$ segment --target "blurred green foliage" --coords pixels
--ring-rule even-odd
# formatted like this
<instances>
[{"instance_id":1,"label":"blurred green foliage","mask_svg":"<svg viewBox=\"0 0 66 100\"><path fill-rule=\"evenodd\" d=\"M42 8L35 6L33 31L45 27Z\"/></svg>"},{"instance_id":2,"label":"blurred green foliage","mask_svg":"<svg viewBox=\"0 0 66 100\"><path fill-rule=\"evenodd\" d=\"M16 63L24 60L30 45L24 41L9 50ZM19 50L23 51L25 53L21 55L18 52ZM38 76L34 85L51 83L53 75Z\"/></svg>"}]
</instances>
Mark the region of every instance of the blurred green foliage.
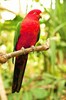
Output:
<instances>
[{"instance_id":1,"label":"blurred green foliage","mask_svg":"<svg viewBox=\"0 0 66 100\"><path fill-rule=\"evenodd\" d=\"M39 43L38 41L37 45L43 44L46 40L48 37L50 40L50 49L47 51L43 51L31 53L30 52L27 64L26 71L24 77L23 86L20 92L12 94L11 91L12 82L13 70L13 65L11 60L10 60L6 63L2 65L0 65L0 71L2 75L3 79L3 81L7 96L8 96L8 100L66 100L64 99L66 96L66 60L66 8L66 0L63 0L63 3L60 3L60 0L55 0L55 9L52 9L52 0L51 1L50 9L48 9L44 8L45 13L43 18L40 20L41 28L41 33ZM0 51L5 52L12 52L13 50L13 45L14 31L15 33L17 23L21 21L23 18L18 15L12 20L5 21L4 23L0 22ZM39 2L39 0L35 0L35 2ZM48 16L48 18L46 19L44 18ZM45 27L42 27L43 26Z\"/></svg>"}]
</instances>

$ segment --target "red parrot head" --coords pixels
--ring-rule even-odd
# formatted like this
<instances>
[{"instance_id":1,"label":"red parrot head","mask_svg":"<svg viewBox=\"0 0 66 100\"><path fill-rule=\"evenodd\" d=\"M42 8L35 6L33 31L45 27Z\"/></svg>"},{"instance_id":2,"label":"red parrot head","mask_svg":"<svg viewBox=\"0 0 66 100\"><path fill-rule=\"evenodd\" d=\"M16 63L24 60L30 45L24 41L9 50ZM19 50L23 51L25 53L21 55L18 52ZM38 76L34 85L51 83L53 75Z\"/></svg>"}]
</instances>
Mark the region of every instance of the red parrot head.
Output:
<instances>
[{"instance_id":1,"label":"red parrot head","mask_svg":"<svg viewBox=\"0 0 66 100\"><path fill-rule=\"evenodd\" d=\"M41 10L35 9L33 10L32 10L28 13L26 17L29 17L30 19L39 20L41 17L40 13L41 14L42 13Z\"/></svg>"}]
</instances>

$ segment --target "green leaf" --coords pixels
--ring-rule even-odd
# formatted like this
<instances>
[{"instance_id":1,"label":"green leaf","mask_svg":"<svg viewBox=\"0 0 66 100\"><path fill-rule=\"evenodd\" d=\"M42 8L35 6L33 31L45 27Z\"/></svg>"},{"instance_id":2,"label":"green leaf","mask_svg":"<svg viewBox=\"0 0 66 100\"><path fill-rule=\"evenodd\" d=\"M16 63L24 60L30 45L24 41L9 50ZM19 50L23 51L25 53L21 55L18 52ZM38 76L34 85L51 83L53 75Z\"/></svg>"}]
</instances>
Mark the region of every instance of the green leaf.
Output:
<instances>
[{"instance_id":1,"label":"green leaf","mask_svg":"<svg viewBox=\"0 0 66 100\"><path fill-rule=\"evenodd\" d=\"M53 33L55 33L65 26L66 24L66 22L65 22L61 24L55 28Z\"/></svg>"},{"instance_id":2,"label":"green leaf","mask_svg":"<svg viewBox=\"0 0 66 100\"><path fill-rule=\"evenodd\" d=\"M21 100L21 91L20 93L16 93L12 94L12 93L8 95L8 100Z\"/></svg>"},{"instance_id":3,"label":"green leaf","mask_svg":"<svg viewBox=\"0 0 66 100\"><path fill-rule=\"evenodd\" d=\"M24 92L23 97L23 99L21 100L32 100L32 96L31 92Z\"/></svg>"},{"instance_id":4,"label":"green leaf","mask_svg":"<svg viewBox=\"0 0 66 100\"><path fill-rule=\"evenodd\" d=\"M49 94L50 93L46 90L39 88L35 88L31 90L31 91L33 95L36 99L41 99L46 98Z\"/></svg>"},{"instance_id":5,"label":"green leaf","mask_svg":"<svg viewBox=\"0 0 66 100\"><path fill-rule=\"evenodd\" d=\"M64 85L65 85L66 80L60 80L59 83L58 92L62 94L64 89L65 89Z\"/></svg>"},{"instance_id":6,"label":"green leaf","mask_svg":"<svg viewBox=\"0 0 66 100\"><path fill-rule=\"evenodd\" d=\"M50 39L50 44L51 46L50 51L51 49L51 54L50 55L52 68L51 71L53 74L55 72L55 68L54 68L56 60L56 45L55 41L51 40Z\"/></svg>"}]
</instances>

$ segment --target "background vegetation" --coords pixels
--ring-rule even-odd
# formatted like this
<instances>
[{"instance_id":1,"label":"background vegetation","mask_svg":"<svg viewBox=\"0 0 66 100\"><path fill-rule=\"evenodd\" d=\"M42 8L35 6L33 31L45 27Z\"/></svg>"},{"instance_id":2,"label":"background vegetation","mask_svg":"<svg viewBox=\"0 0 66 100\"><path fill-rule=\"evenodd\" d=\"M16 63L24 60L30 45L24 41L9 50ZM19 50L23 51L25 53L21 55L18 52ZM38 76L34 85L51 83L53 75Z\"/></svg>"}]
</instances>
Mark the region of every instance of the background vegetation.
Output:
<instances>
[{"instance_id":1,"label":"background vegetation","mask_svg":"<svg viewBox=\"0 0 66 100\"><path fill-rule=\"evenodd\" d=\"M0 90L0 94L1 100L3 100L2 97L2 93L5 95L4 100L66 100L66 0L55 0L55 5L53 9L53 0L49 0L51 1L50 8L48 9L44 7L42 3L40 3L40 0L33 0L33 2L39 3L41 7L43 7L44 10L43 17L40 21L41 27L41 33L39 42L36 44L39 45L43 44L46 40L48 38L50 38L50 45L51 45L49 50L45 51L35 52L29 54L29 56L25 73L23 82L23 86L20 92L12 94L11 91L12 82L13 74L13 70L14 66L12 63L12 59L11 59L6 63L2 65L1 63L0 66L0 89L3 89L1 88L3 85L4 92L1 91L3 90ZM22 20L23 18L24 17L19 15L21 14L17 14L12 20L7 20L3 21L3 19L1 15L0 16L0 52L6 53L6 52L8 53L13 51L13 43L14 33L16 29L16 24ZM7 9L2 9L2 7L0 7L0 9L1 13L5 11ZM28 6L29 6L28 4L27 8L28 10ZM2 85L1 83L2 81Z\"/></svg>"}]
</instances>

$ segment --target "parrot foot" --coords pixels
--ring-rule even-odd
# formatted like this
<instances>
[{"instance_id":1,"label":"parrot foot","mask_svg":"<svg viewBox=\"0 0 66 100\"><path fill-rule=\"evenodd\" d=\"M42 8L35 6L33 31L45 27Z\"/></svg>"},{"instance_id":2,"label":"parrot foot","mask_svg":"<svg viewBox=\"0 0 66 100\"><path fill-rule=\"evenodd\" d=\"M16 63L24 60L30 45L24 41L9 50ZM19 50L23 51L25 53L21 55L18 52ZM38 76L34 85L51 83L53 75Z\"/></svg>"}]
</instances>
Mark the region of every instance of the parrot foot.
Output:
<instances>
[{"instance_id":1,"label":"parrot foot","mask_svg":"<svg viewBox=\"0 0 66 100\"><path fill-rule=\"evenodd\" d=\"M31 47L33 52L34 52L35 48L33 44Z\"/></svg>"},{"instance_id":2,"label":"parrot foot","mask_svg":"<svg viewBox=\"0 0 66 100\"><path fill-rule=\"evenodd\" d=\"M23 46L21 49L25 55L25 48Z\"/></svg>"}]
</instances>

